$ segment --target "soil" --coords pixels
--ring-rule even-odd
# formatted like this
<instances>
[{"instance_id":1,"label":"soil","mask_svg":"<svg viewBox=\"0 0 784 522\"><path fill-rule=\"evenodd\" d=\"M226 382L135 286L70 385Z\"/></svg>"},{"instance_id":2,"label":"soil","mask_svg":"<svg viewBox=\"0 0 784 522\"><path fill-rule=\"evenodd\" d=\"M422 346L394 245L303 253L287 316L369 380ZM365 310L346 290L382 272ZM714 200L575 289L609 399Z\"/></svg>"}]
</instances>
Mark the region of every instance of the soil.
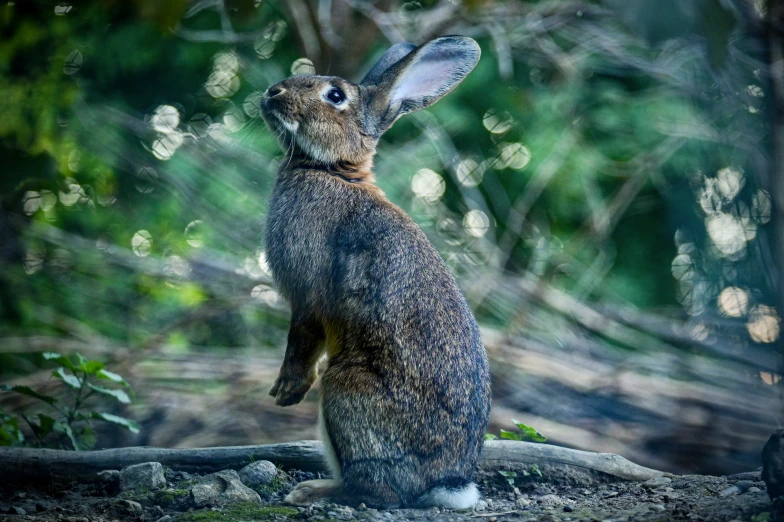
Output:
<instances>
[{"instance_id":1,"label":"soil","mask_svg":"<svg viewBox=\"0 0 784 522\"><path fill-rule=\"evenodd\" d=\"M534 474L524 478L527 482L515 484L516 478L490 475L478 479L483 499L473 510L415 509L375 510L360 505L357 509L331 504L302 508L284 505L281 500L297 482L317 478L314 474L295 471L280 472L273 484L256 489L262 499L262 504L236 504L228 507L194 509L189 488L199 480L200 476L166 469L167 487L156 491L119 492L117 483L93 484L72 484L66 487L0 486L0 522L35 521L81 522L142 521L157 522L276 520L334 521L339 520L375 521L420 520L496 522L505 520L526 521L740 521L763 522L781 520L781 506L770 501L758 471L723 477L695 475L656 479L647 483L631 482L604 483L591 486L548 483Z\"/></svg>"}]
</instances>

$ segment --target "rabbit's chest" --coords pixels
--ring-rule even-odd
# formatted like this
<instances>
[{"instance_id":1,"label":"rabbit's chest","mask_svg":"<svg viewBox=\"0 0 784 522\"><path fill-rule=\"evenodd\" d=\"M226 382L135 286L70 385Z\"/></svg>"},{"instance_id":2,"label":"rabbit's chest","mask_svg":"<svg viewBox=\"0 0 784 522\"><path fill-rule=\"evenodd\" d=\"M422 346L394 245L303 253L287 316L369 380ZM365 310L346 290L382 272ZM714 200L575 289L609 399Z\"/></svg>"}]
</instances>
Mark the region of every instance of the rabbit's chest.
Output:
<instances>
[{"instance_id":1,"label":"rabbit's chest","mask_svg":"<svg viewBox=\"0 0 784 522\"><path fill-rule=\"evenodd\" d=\"M331 255L328 243L330 237L334 235L335 221L335 203L321 197L288 191L281 191L273 197L267 222L266 253L268 262L275 280L282 291L288 298L307 297L318 292L328 284L328 268L331 263Z\"/></svg>"}]
</instances>

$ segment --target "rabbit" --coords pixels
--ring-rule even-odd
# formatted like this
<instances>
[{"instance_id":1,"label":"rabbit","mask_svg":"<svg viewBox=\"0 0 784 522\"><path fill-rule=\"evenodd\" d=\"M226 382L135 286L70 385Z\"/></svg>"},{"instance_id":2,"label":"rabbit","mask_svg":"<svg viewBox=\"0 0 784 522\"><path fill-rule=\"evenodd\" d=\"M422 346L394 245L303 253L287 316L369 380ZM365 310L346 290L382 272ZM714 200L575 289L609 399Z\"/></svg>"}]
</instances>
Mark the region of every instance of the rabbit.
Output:
<instances>
[{"instance_id":1,"label":"rabbit","mask_svg":"<svg viewBox=\"0 0 784 522\"><path fill-rule=\"evenodd\" d=\"M260 103L262 117L273 132L278 132L281 147L286 153L276 176L267 219L266 254L273 278L291 306L291 322L283 364L270 393L280 407L300 403L317 378L316 365L326 352L328 362L321 378L320 430L332 479L301 482L284 500L290 504L303 506L320 501L384 508L437 506L458 509L474 506L480 497L472 477L482 445L490 411L490 378L488 360L475 319L451 272L419 227L375 185L371 167L379 137L403 114L428 107L455 88L479 61L480 49L473 39L447 35L418 46L404 43L392 45L358 85L337 77L297 75L267 88Z\"/></svg>"}]
</instances>

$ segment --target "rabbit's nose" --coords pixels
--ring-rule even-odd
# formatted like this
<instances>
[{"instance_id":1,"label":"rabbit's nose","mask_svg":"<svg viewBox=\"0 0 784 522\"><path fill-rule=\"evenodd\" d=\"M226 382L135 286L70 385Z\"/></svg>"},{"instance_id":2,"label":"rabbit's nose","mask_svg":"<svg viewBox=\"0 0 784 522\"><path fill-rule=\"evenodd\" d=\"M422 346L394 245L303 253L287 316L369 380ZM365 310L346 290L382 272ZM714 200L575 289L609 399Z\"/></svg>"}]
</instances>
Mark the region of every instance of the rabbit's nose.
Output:
<instances>
[{"instance_id":1,"label":"rabbit's nose","mask_svg":"<svg viewBox=\"0 0 784 522\"><path fill-rule=\"evenodd\" d=\"M287 90L279 85L275 85L267 89L267 97L269 98L273 98L285 92Z\"/></svg>"}]
</instances>

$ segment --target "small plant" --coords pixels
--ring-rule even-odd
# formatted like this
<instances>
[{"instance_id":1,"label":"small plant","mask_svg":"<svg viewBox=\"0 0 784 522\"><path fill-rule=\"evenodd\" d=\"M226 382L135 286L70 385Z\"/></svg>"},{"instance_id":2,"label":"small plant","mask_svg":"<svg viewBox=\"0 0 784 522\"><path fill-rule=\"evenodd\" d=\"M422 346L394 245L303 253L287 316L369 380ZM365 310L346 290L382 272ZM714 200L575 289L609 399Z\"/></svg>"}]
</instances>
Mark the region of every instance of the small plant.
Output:
<instances>
[{"instance_id":1,"label":"small plant","mask_svg":"<svg viewBox=\"0 0 784 522\"><path fill-rule=\"evenodd\" d=\"M508 431L503 429L500 430L500 438L507 440L527 441L541 443L546 442L548 439L534 428L513 419L512 422L518 428L519 432ZM485 436L485 440L496 440L499 438L496 434L487 433Z\"/></svg>"},{"instance_id":2,"label":"small plant","mask_svg":"<svg viewBox=\"0 0 784 522\"><path fill-rule=\"evenodd\" d=\"M17 419L7 414L0 408L0 446L12 446L22 444L24 441L24 437L19 428L18 421Z\"/></svg>"},{"instance_id":3,"label":"small plant","mask_svg":"<svg viewBox=\"0 0 784 522\"><path fill-rule=\"evenodd\" d=\"M518 472L514 471L500 470L498 472L513 489L516 484L516 480L521 477L531 477L533 476L543 478L543 474L537 464L532 464L528 470L521 470Z\"/></svg>"},{"instance_id":4,"label":"small plant","mask_svg":"<svg viewBox=\"0 0 784 522\"><path fill-rule=\"evenodd\" d=\"M515 480L518 476L516 472L512 471L508 471L500 470L497 472L503 477L504 477L509 486L513 488L515 487Z\"/></svg>"},{"instance_id":5,"label":"small plant","mask_svg":"<svg viewBox=\"0 0 784 522\"><path fill-rule=\"evenodd\" d=\"M51 352L43 353L44 359L56 363L60 366L51 374L63 383L70 392L67 401L60 402L57 398L40 393L27 386L16 386L0 385L0 390L13 392L35 398L48 405L57 415L51 416L42 413L30 416L23 414L21 416L30 428L35 438L30 445L45 447L51 435L57 433L66 435L74 450L83 450L92 448L95 443L95 432L92 424L94 420L117 424L134 433L139 433L139 425L132 420L104 412L93 411L85 405L86 401L96 394L105 396L124 404L132 402L128 394L132 392L128 383L118 374L108 371L101 362L87 359L76 353L76 364L69 357ZM18 420L0 410L0 446L17 445L25 443L24 437L19 428ZM97 383L101 381L121 385L123 388L108 388Z\"/></svg>"}]
</instances>

